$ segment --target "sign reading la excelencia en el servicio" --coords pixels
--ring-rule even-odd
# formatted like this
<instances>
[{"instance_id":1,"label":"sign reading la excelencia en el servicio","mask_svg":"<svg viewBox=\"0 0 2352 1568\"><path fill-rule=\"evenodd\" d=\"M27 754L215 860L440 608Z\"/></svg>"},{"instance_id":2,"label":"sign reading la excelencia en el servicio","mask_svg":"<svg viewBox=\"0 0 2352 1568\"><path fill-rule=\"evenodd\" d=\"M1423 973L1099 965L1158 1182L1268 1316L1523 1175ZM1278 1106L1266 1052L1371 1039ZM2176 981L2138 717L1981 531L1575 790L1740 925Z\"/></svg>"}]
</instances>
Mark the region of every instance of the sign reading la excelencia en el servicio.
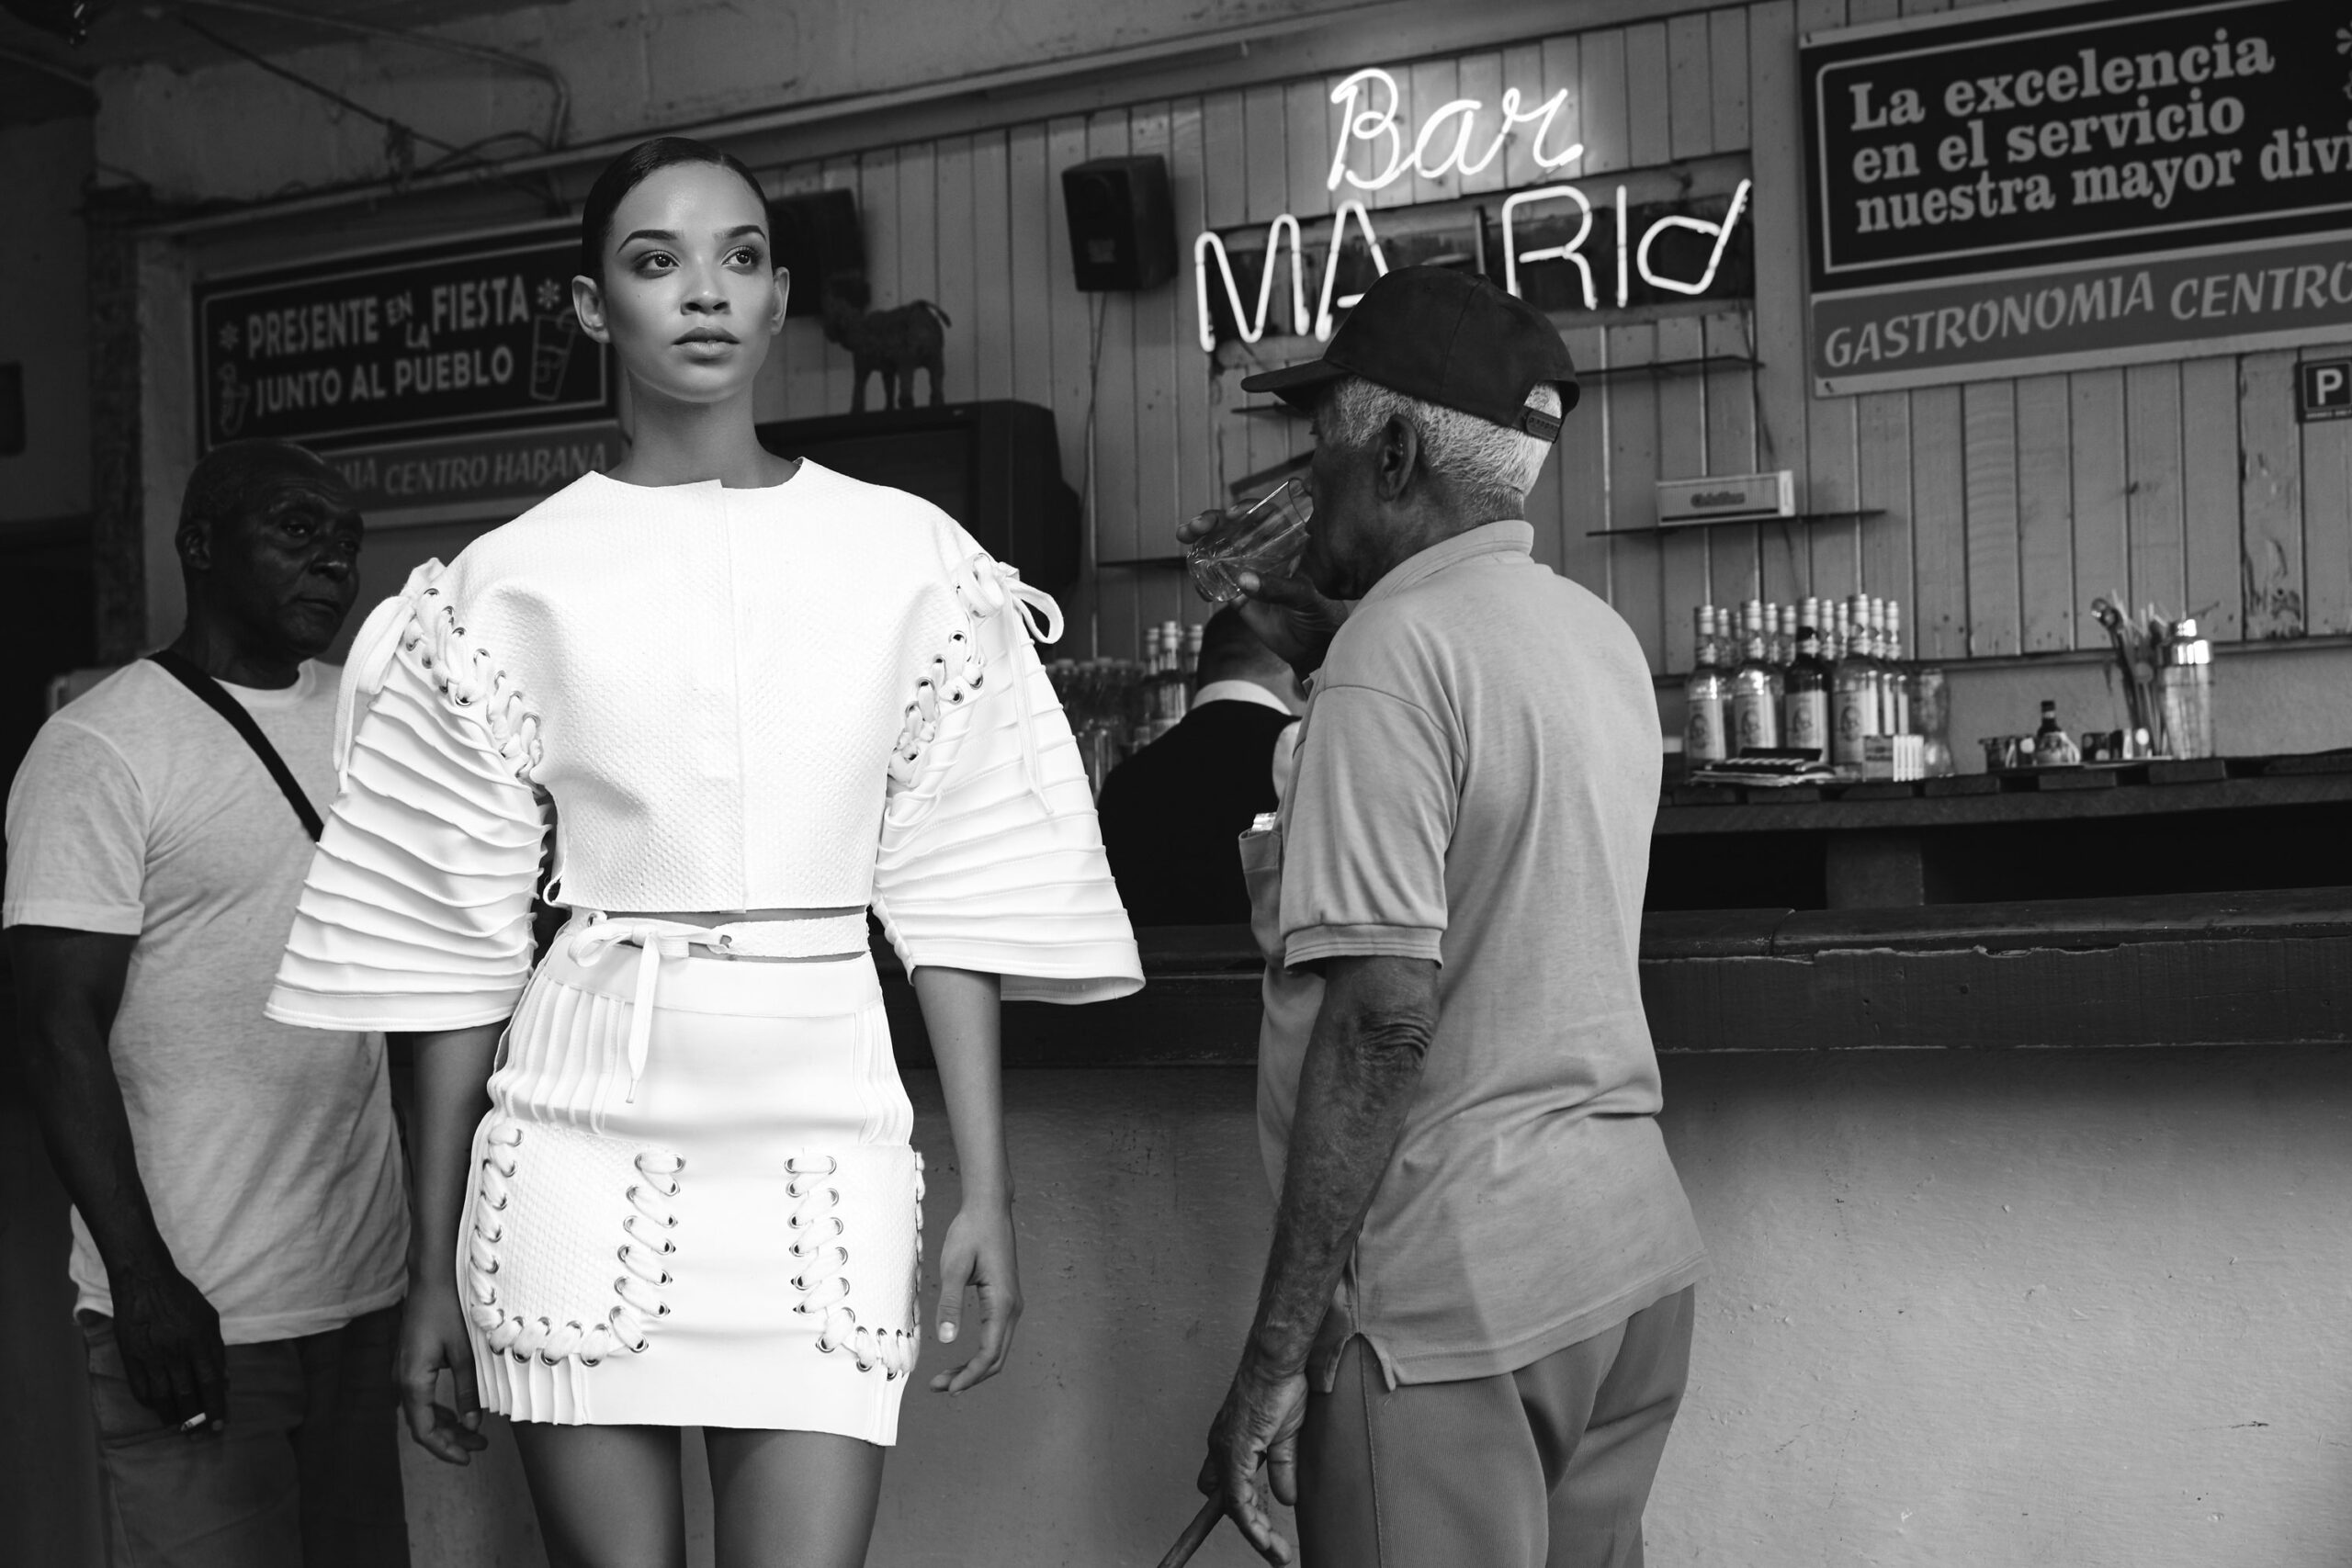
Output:
<instances>
[{"instance_id":1,"label":"sign reading la excelencia en el servicio","mask_svg":"<svg viewBox=\"0 0 2352 1568\"><path fill-rule=\"evenodd\" d=\"M576 228L568 224L395 251L200 284L194 291L202 438L206 448L240 438L279 437L323 448L507 431L608 417L612 395L605 354L578 328L570 283L577 266Z\"/></svg>"},{"instance_id":2,"label":"sign reading la excelencia en el servicio","mask_svg":"<svg viewBox=\"0 0 2352 1568\"><path fill-rule=\"evenodd\" d=\"M2301 0L2115 1L2093 5L2026 6L1811 36L1800 53L1806 135L1813 377L1824 395L2352 338L2352 5Z\"/></svg>"}]
</instances>

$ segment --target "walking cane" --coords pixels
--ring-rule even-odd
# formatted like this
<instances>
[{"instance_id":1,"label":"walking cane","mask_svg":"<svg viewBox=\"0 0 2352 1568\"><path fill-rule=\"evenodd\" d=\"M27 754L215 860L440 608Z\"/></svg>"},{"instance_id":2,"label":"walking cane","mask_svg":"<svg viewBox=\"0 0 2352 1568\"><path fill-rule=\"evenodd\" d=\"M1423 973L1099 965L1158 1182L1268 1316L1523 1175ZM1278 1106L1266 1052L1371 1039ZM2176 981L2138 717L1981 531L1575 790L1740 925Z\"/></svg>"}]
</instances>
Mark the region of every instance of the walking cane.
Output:
<instances>
[{"instance_id":1,"label":"walking cane","mask_svg":"<svg viewBox=\"0 0 2352 1568\"><path fill-rule=\"evenodd\" d=\"M1222 1495L1210 1495L1159 1564L1159 1568L1184 1568L1215 1529L1223 1515Z\"/></svg>"}]
</instances>

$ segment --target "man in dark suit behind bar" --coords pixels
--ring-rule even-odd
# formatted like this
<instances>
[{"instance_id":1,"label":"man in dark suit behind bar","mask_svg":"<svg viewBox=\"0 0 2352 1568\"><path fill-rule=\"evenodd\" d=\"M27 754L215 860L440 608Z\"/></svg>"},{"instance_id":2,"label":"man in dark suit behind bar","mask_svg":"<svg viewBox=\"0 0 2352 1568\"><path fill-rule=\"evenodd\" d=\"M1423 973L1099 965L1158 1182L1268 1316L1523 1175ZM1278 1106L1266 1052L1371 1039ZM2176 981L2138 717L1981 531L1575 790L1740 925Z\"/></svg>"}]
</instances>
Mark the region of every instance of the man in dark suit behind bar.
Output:
<instances>
[{"instance_id":1,"label":"man in dark suit behind bar","mask_svg":"<svg viewBox=\"0 0 2352 1568\"><path fill-rule=\"evenodd\" d=\"M1276 809L1279 779L1287 773L1302 695L1293 671L1251 631L1235 606L1216 612L1204 627L1197 677L1200 683L1188 716L1158 741L1119 765L1106 781L1098 807L1104 844L1123 898L1136 926L1248 922L1250 908L1235 842L1258 814Z\"/></svg>"}]
</instances>

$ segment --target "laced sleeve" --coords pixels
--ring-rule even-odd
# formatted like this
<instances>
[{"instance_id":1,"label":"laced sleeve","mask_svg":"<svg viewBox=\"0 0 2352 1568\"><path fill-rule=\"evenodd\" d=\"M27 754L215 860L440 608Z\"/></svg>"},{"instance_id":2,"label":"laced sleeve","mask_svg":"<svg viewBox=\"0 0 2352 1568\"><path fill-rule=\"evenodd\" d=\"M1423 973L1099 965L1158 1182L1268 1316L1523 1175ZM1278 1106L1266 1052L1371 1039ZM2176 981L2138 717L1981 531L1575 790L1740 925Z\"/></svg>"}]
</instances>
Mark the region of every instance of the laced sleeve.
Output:
<instances>
[{"instance_id":1,"label":"laced sleeve","mask_svg":"<svg viewBox=\"0 0 2352 1568\"><path fill-rule=\"evenodd\" d=\"M537 716L485 650L471 644L441 582L443 569L435 560L417 569L401 595L380 605L363 628L345 672L336 736L340 788L299 899L297 917L265 1012L281 1023L345 1030L439 1031L502 1021L514 1009L532 964L531 912L547 818L529 775L537 755Z\"/></svg>"},{"instance_id":2,"label":"laced sleeve","mask_svg":"<svg viewBox=\"0 0 2352 1568\"><path fill-rule=\"evenodd\" d=\"M976 551L953 576L964 626L917 688L894 756L876 873L875 909L906 968L956 967L1000 975L1005 998L1075 1003L1107 999L1139 990L1143 981L1133 932L1108 867L1086 775L1068 723L1032 643L1040 634L1032 612L1042 612L1058 638L1060 616L1050 597L1020 582L1017 572Z\"/></svg>"}]
</instances>

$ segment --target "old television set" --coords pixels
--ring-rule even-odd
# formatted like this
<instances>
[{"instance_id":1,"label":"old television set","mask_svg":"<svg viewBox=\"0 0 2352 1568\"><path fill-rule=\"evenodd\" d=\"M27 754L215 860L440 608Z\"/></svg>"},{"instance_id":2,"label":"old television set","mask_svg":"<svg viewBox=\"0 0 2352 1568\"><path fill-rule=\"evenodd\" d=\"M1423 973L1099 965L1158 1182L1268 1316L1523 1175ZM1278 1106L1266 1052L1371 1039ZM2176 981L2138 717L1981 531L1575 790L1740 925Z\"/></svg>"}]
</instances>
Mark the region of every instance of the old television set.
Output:
<instances>
[{"instance_id":1,"label":"old television set","mask_svg":"<svg viewBox=\"0 0 2352 1568\"><path fill-rule=\"evenodd\" d=\"M780 456L807 458L852 478L901 489L927 499L956 519L990 553L1019 569L1024 581L1051 592L1073 583L1080 570L1080 500L1061 477L1054 415L1047 408L1013 400L986 401L767 423L757 427L762 443Z\"/></svg>"}]
</instances>

